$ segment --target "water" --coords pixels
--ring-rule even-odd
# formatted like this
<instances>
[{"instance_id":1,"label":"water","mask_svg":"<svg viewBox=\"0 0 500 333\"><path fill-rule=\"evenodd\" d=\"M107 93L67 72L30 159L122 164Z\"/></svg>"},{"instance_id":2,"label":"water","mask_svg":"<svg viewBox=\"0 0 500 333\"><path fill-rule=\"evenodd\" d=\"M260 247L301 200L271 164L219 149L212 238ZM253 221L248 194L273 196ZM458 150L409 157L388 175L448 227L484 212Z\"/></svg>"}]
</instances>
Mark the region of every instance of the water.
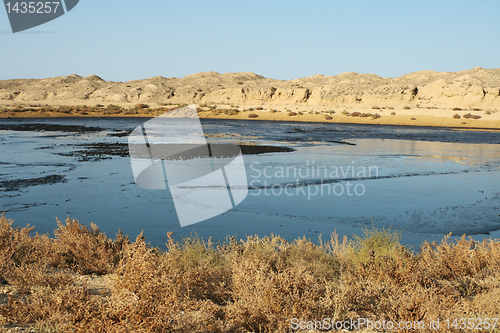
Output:
<instances>
[{"instance_id":1,"label":"water","mask_svg":"<svg viewBox=\"0 0 500 333\"><path fill-rule=\"evenodd\" d=\"M229 235L237 236L278 234L290 240L304 236L316 240L321 233L324 240L335 230L341 235L361 234L364 226L402 230L404 244L416 245L425 240L438 240L450 232L458 236L466 233L477 239L500 237L500 132L408 127L250 121L202 120L204 131L211 142L250 143L292 147L294 152L244 156L250 191L248 197L234 209L212 219L184 228L180 227L169 191L145 190L135 185L129 159L125 157L82 158L80 144L99 143L127 143L127 136L113 136L121 131L131 130L148 119L142 118L82 118L78 119L0 119L0 210L6 212L6 217L16 220L16 225L35 225L38 232L51 232L57 227L56 219L75 218L87 225L94 222L111 237L119 229L133 238L143 230L147 240L156 246L164 246L167 232L172 231L177 240L196 232L200 237L217 240ZM99 126L101 131L78 133L63 131L69 125ZM50 131L21 131L19 125L62 125Z\"/></svg>"}]
</instances>

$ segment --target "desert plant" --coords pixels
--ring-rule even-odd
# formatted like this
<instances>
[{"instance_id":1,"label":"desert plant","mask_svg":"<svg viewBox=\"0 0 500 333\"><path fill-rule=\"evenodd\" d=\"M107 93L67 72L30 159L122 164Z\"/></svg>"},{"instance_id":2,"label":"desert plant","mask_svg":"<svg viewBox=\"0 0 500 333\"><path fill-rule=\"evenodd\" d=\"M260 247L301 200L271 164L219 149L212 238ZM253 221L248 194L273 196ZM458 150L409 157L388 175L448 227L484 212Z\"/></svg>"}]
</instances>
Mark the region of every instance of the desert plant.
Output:
<instances>
[{"instance_id":1,"label":"desert plant","mask_svg":"<svg viewBox=\"0 0 500 333\"><path fill-rule=\"evenodd\" d=\"M462 117L458 114L456 114L452 116L454 117L452 118L456 119L460 119Z\"/></svg>"},{"instance_id":2,"label":"desert plant","mask_svg":"<svg viewBox=\"0 0 500 333\"><path fill-rule=\"evenodd\" d=\"M408 106L404 106L403 108L404 110L408 110L412 108Z\"/></svg>"},{"instance_id":3,"label":"desert plant","mask_svg":"<svg viewBox=\"0 0 500 333\"><path fill-rule=\"evenodd\" d=\"M334 118L329 115L325 115L325 119L327 120L331 120Z\"/></svg>"},{"instance_id":4,"label":"desert plant","mask_svg":"<svg viewBox=\"0 0 500 333\"><path fill-rule=\"evenodd\" d=\"M290 111L288 114L288 116L297 116L297 113L295 112Z\"/></svg>"},{"instance_id":5,"label":"desert plant","mask_svg":"<svg viewBox=\"0 0 500 333\"><path fill-rule=\"evenodd\" d=\"M109 239L105 234L100 232L99 228L95 224L91 223L90 229L80 223L76 220L67 218L64 225L61 221L57 220L58 228L54 231L55 239L55 244L57 248L57 256L63 259L58 266L70 268L81 274L105 274L111 272L121 258L121 251L130 241L120 232L115 240Z\"/></svg>"},{"instance_id":6,"label":"desert plant","mask_svg":"<svg viewBox=\"0 0 500 333\"><path fill-rule=\"evenodd\" d=\"M380 230L373 226L370 230L367 227L363 228L363 236L354 235L355 242L352 247L352 259L355 263L367 261L370 253L376 254L380 257L385 256L391 256L395 250L401 248L400 239L401 241L401 233L396 231L392 231L391 228L387 229L384 228Z\"/></svg>"},{"instance_id":7,"label":"desert plant","mask_svg":"<svg viewBox=\"0 0 500 333\"><path fill-rule=\"evenodd\" d=\"M361 113L360 112L353 112L349 115L353 117L357 117L361 116Z\"/></svg>"},{"instance_id":8,"label":"desert plant","mask_svg":"<svg viewBox=\"0 0 500 333\"><path fill-rule=\"evenodd\" d=\"M488 239L479 242L466 237L452 241L449 235L440 242L424 243L415 253L400 243L401 234L390 229L364 228L361 236L339 238L335 232L325 241L314 242L304 237L291 241L273 235L265 237L251 236L241 239L232 236L217 244L192 236L180 241L173 240L171 232L167 236L166 249L150 248L141 233L133 242L125 242L116 251L118 262L110 257L105 244L114 243L94 227L86 228L73 219L58 227L65 240L52 239L45 235L30 235L31 228L13 228L13 222L2 216L0 220L0 253L2 276L9 284L1 289L8 301L0 306L1 331L11 330L7 325L17 324L43 332L260 332L290 332L290 318L305 320L327 317L337 321L347 321L351 318L383 318L394 322L421 321L428 322L437 318L498 318L498 277L500 273L500 241ZM96 276L81 276L64 267L71 257L72 267L78 273L84 267L112 261L110 275L98 278L105 282L105 291L95 291L91 285ZM425 326L423 332L448 332L446 326L437 331Z\"/></svg>"},{"instance_id":9,"label":"desert plant","mask_svg":"<svg viewBox=\"0 0 500 333\"><path fill-rule=\"evenodd\" d=\"M254 113L250 113L248 116L248 118L257 118L258 116L258 115Z\"/></svg>"}]
</instances>

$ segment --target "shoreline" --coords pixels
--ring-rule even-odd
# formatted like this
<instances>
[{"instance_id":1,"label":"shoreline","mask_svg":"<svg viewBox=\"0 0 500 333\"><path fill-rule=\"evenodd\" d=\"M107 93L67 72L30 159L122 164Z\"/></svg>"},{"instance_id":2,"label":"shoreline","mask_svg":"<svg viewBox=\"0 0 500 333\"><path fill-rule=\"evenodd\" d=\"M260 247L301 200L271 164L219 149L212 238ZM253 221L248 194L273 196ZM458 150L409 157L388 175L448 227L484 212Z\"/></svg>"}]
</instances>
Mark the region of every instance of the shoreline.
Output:
<instances>
[{"instance_id":1,"label":"shoreline","mask_svg":"<svg viewBox=\"0 0 500 333\"><path fill-rule=\"evenodd\" d=\"M203 119L224 119L280 121L349 124L362 124L385 125L417 127L432 127L477 130L500 130L500 112L466 110L414 108L410 109L399 108L383 109L344 107L293 107L278 108L268 105L257 106L211 105L203 105L198 108L199 117ZM22 119L30 118L34 119L49 118L81 118L94 117L105 118L148 117L152 118L184 105L151 104L142 109L131 103L105 106L101 105L91 106L83 105L68 101L42 106L33 102L14 105L0 102L0 119ZM121 109L116 111L110 107ZM474 117L479 119L469 118Z\"/></svg>"}]
</instances>

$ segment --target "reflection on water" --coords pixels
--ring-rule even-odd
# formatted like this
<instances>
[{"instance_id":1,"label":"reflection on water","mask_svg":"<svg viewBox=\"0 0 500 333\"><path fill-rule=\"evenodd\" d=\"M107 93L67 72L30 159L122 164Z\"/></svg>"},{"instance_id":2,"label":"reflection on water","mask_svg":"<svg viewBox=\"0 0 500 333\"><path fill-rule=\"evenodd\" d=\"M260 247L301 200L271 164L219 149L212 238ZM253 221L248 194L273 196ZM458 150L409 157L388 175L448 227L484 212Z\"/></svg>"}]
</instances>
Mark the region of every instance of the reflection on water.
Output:
<instances>
[{"instance_id":1,"label":"reflection on water","mask_svg":"<svg viewBox=\"0 0 500 333\"><path fill-rule=\"evenodd\" d=\"M155 245L162 246L170 230L177 237L188 236L193 230L204 238L220 239L227 235L278 234L290 239L305 235L314 239L320 234L327 235L334 230L347 235L360 234L363 226L402 228L405 243L416 244L424 240L435 240L450 232L458 235L466 233L481 237L499 237L500 221L500 154L498 133L440 129L379 126L204 120L203 126L211 142L264 144L294 147L294 152L244 156L250 190L246 200L234 209L222 215L186 228L180 228L169 191L149 191L135 186L129 159L117 157L79 162L72 154L75 144L104 143L126 143L127 136L112 136L116 131L131 130L145 119L84 119L1 120L4 125L34 122L41 123L76 124L99 127L102 131L87 133L47 131L37 132L0 130L0 209L18 225L34 224L39 232L50 232L56 227L55 216L63 219L70 216L88 224L93 221L111 236L120 228L132 237L144 230L147 239Z\"/></svg>"}]
</instances>

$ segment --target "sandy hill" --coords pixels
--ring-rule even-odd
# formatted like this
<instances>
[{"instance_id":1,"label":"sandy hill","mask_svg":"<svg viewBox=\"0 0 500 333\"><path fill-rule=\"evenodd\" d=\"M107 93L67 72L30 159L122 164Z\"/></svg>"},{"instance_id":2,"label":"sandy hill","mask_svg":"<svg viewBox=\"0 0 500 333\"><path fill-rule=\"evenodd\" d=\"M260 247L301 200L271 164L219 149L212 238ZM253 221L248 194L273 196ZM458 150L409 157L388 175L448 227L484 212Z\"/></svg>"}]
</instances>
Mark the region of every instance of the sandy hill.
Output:
<instances>
[{"instance_id":1,"label":"sandy hill","mask_svg":"<svg viewBox=\"0 0 500 333\"><path fill-rule=\"evenodd\" d=\"M407 105L412 106L445 108L450 107L470 108L475 107L500 109L500 69L485 69L477 67L470 70L455 72L420 71L395 78L385 78L372 74L344 73L334 76L317 75L288 81L271 79L250 72L221 74L214 72L207 72L189 75L182 78L153 77L148 79L123 82L106 81L95 75L84 77L75 74L67 76L44 79L21 79L0 81L0 100L45 102L68 101L80 104L103 103L179 103L251 105L324 106L352 106L363 107L384 106L401 107Z\"/></svg>"}]
</instances>

